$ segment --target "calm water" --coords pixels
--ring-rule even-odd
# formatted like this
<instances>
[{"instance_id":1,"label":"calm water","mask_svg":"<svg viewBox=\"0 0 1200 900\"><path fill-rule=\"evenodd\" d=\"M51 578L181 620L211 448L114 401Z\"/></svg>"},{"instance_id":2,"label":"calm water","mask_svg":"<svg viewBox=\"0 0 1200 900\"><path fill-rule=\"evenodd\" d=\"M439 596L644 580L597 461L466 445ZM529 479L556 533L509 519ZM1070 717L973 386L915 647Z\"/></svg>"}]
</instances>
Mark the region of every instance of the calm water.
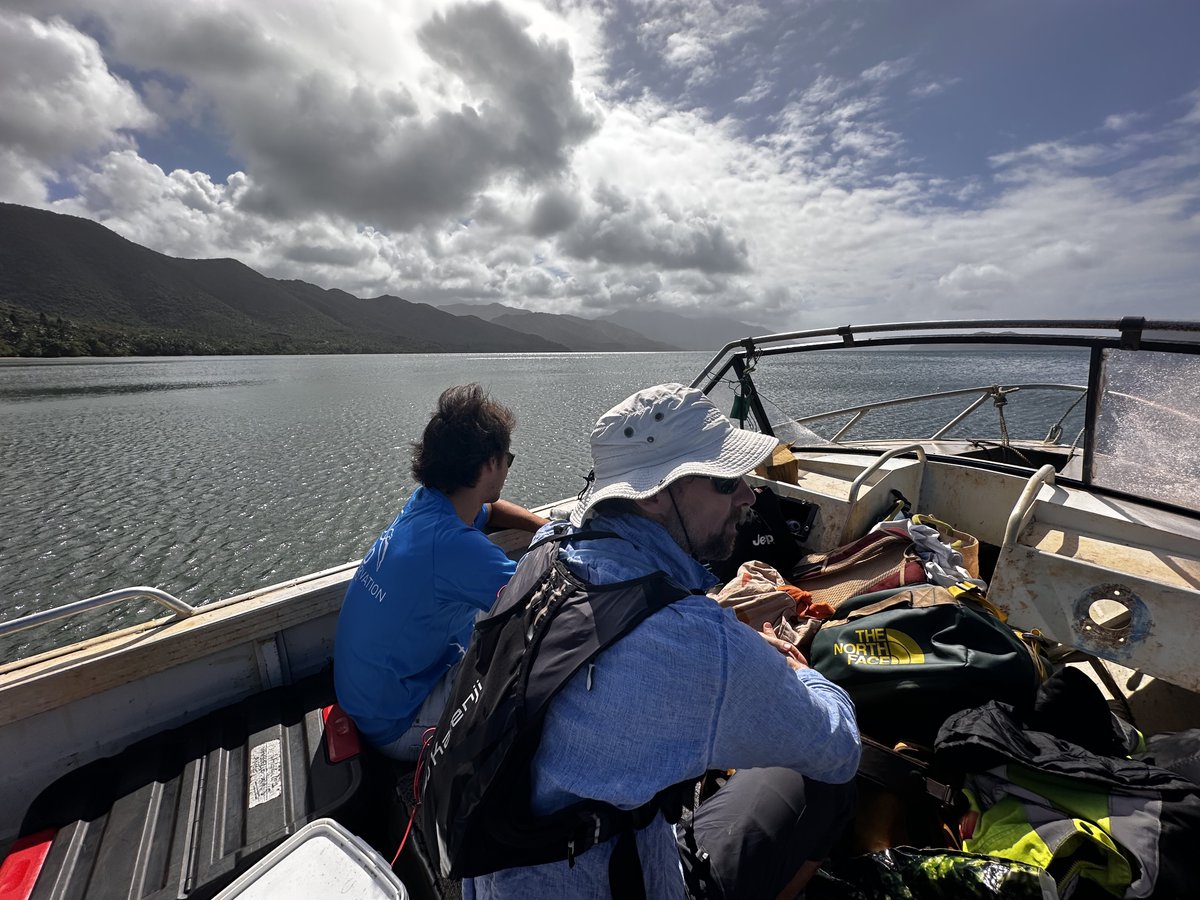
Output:
<instances>
[{"instance_id":1,"label":"calm water","mask_svg":"<svg viewBox=\"0 0 1200 900\"><path fill-rule=\"evenodd\" d=\"M462 355L191 358L0 363L0 618L6 619L132 584L156 586L196 605L357 559L412 491L408 443L419 434L442 388L478 379L519 417L512 447L518 456L506 488L506 497L532 506L576 493L589 466L587 436L598 415L639 387L663 381L689 381L711 354ZM839 353L836 360L763 361L761 388L771 410L782 406L797 415L888 397L1000 381L1084 381L1087 364L1081 356L1032 351L982 357L948 353L914 354ZM128 606L35 629L0 645L1 660L155 615L157 606ZM1059 396L1026 422L1039 438L1070 402ZM959 431L995 435L995 412L989 407L985 418ZM890 426L885 416L865 421L864 437ZM717 392L717 403L729 410L728 392ZM944 419L965 403L953 401Z\"/></svg>"}]
</instances>

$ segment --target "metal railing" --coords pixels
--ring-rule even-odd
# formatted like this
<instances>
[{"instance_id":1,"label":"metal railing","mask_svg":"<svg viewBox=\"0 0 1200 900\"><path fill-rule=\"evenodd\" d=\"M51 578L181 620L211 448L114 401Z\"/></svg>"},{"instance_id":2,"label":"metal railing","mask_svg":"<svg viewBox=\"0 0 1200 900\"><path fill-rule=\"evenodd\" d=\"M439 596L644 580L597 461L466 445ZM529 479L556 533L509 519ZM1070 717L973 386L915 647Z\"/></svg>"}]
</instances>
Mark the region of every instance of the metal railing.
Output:
<instances>
[{"instance_id":1,"label":"metal railing","mask_svg":"<svg viewBox=\"0 0 1200 900\"><path fill-rule=\"evenodd\" d=\"M719 350L692 381L691 386L710 391L729 368L735 356L758 356L895 344L910 344L934 347L938 344L1036 344L1085 347L1116 346L1127 348L1155 344L1200 332L1200 321L1148 320L1137 316L1121 319L1093 320L1071 319L995 320L960 320L848 325L771 334L731 341ZM1189 337L1190 352L1200 352L1200 346L1194 337Z\"/></svg>"},{"instance_id":2,"label":"metal railing","mask_svg":"<svg viewBox=\"0 0 1200 900\"><path fill-rule=\"evenodd\" d=\"M89 598L31 614L0 624L0 637L81 613L90 611L128 600L143 598L151 599L177 614L171 621L190 617L196 613L196 608L168 593L155 588L144 586L136 586L112 591Z\"/></svg>"},{"instance_id":3,"label":"metal railing","mask_svg":"<svg viewBox=\"0 0 1200 900\"><path fill-rule=\"evenodd\" d=\"M1017 385L991 385L949 390L857 405L797 418L791 421L800 425L845 416L853 416L830 440L836 444L871 411L904 405L968 395L978 395L970 404L932 434L927 440L939 440L988 400L1003 405L1007 395L1024 390L1054 390L1086 394L1087 390L1085 386L1049 383L1030 383Z\"/></svg>"},{"instance_id":4,"label":"metal railing","mask_svg":"<svg viewBox=\"0 0 1200 900\"><path fill-rule=\"evenodd\" d=\"M895 448L881 455L876 459L857 476L851 485L847 498L848 508L853 509L863 485L887 462L900 455L908 453L915 453L919 463L919 470L917 495L920 496L920 485L924 478L927 456L923 447L919 443ZM850 517L848 513L843 526L840 544L847 542L850 538Z\"/></svg>"},{"instance_id":5,"label":"metal railing","mask_svg":"<svg viewBox=\"0 0 1200 900\"><path fill-rule=\"evenodd\" d=\"M1026 527L1033 510L1035 502L1042 486L1055 484L1055 471L1052 465L1045 465L1032 475L1028 480L1008 519L1002 544L1002 549L1011 549L1016 543L1022 530Z\"/></svg>"}]
</instances>

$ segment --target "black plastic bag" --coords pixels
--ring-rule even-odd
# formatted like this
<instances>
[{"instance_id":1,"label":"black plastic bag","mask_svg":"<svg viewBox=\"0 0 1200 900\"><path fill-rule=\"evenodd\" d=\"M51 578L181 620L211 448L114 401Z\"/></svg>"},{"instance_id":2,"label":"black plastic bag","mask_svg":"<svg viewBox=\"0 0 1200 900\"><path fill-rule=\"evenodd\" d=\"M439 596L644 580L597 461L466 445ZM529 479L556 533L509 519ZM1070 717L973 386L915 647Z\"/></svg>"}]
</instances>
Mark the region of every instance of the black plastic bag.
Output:
<instances>
[{"instance_id":1,"label":"black plastic bag","mask_svg":"<svg viewBox=\"0 0 1200 900\"><path fill-rule=\"evenodd\" d=\"M900 847L848 859L824 864L807 887L805 900L1056 900L1057 891L1053 880L1038 867L1003 859L947 850L928 850Z\"/></svg>"}]
</instances>

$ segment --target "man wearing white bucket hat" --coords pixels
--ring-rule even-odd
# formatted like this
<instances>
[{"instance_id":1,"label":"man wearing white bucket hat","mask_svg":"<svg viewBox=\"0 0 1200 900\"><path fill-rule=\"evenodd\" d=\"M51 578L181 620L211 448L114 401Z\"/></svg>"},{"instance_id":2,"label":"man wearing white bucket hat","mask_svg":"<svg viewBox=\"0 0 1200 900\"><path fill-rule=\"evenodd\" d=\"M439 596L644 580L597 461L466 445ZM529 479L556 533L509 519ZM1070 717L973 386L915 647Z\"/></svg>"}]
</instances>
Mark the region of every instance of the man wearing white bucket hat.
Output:
<instances>
[{"instance_id":1,"label":"man wearing white bucket hat","mask_svg":"<svg viewBox=\"0 0 1200 900\"><path fill-rule=\"evenodd\" d=\"M566 538L556 555L594 604L604 603L605 592L660 572L689 594L652 614L572 676L549 702L531 772L531 809L544 816L582 801L600 801L627 811L644 806L666 789L711 770L740 770L698 809L689 826L673 829L661 814L632 834L645 897L773 898L797 895L835 842L851 814L860 743L852 705L845 693L806 665L793 646L751 630L704 594L717 580L702 563L729 555L740 519L754 498L742 477L772 453L776 439L735 428L700 391L673 383L641 390L600 417L590 438L595 471L570 518L572 531L603 532L619 539ZM617 862L630 857L618 836L563 861L498 871L467 882L467 898L596 898L617 896Z\"/></svg>"}]
</instances>

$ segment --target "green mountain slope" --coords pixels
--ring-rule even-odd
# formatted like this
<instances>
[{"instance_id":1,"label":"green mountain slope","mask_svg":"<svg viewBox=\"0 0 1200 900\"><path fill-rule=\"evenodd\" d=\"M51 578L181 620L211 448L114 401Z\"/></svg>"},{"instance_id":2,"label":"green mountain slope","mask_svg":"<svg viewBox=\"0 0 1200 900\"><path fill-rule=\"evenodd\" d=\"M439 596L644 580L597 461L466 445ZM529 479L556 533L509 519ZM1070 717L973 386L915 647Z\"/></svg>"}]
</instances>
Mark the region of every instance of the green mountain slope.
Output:
<instances>
[{"instance_id":1,"label":"green mountain slope","mask_svg":"<svg viewBox=\"0 0 1200 900\"><path fill-rule=\"evenodd\" d=\"M114 355L160 353L314 353L448 351L562 351L564 345L472 317L457 317L433 307L388 296L367 300L302 282L270 279L231 259L192 260L172 258L140 246L91 221L11 204L0 204L0 355Z\"/></svg>"}]
</instances>

